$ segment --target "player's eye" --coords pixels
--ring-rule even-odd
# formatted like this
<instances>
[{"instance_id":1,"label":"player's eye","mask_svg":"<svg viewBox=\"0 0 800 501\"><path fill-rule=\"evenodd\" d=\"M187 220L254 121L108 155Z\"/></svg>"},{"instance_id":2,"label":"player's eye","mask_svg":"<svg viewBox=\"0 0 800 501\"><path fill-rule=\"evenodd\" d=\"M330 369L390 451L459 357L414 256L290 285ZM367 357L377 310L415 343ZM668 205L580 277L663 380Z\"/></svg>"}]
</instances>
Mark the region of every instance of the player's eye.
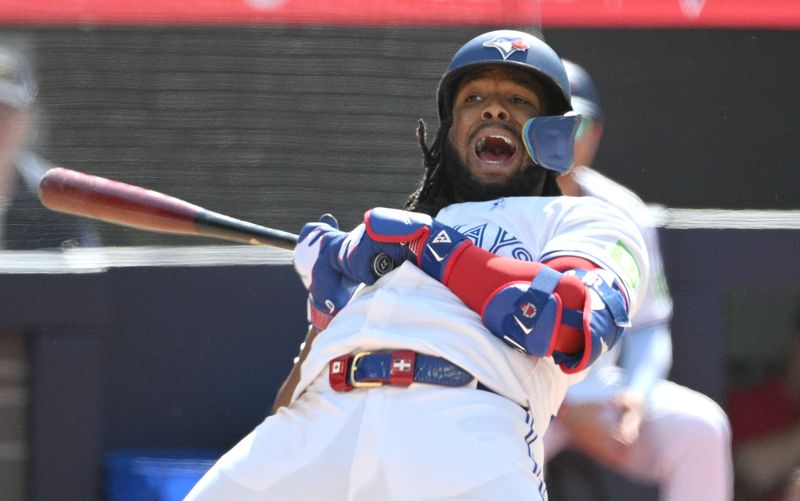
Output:
<instances>
[{"instance_id":1,"label":"player's eye","mask_svg":"<svg viewBox=\"0 0 800 501\"><path fill-rule=\"evenodd\" d=\"M482 96L481 96L477 94L469 94L465 97L464 102L479 102L483 100Z\"/></svg>"},{"instance_id":2,"label":"player's eye","mask_svg":"<svg viewBox=\"0 0 800 501\"><path fill-rule=\"evenodd\" d=\"M540 106L537 100L527 98L523 96L518 95L514 95L510 100L512 105L531 113L538 115L541 111Z\"/></svg>"}]
</instances>

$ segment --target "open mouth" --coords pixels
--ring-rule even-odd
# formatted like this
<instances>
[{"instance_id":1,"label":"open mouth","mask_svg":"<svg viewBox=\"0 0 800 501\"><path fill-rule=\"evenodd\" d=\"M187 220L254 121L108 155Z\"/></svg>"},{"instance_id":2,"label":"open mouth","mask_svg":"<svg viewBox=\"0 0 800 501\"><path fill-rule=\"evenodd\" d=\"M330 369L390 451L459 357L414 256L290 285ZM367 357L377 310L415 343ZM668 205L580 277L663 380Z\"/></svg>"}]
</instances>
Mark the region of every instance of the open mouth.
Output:
<instances>
[{"instance_id":1,"label":"open mouth","mask_svg":"<svg viewBox=\"0 0 800 501\"><path fill-rule=\"evenodd\" d=\"M475 146L475 152L478 158L483 161L496 162L502 162L511 158L515 155L517 148L508 137L496 135L484 137L478 140Z\"/></svg>"}]
</instances>

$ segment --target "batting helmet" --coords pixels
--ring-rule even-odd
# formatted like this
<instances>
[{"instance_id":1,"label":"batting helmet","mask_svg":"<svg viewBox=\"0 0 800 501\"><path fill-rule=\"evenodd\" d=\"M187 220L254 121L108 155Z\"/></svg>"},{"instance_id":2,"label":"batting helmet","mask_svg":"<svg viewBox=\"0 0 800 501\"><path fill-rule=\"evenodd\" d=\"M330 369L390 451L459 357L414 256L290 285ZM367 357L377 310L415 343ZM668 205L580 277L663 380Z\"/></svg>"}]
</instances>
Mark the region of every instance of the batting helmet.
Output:
<instances>
[{"instance_id":1,"label":"batting helmet","mask_svg":"<svg viewBox=\"0 0 800 501\"><path fill-rule=\"evenodd\" d=\"M599 94L592 79L588 73L584 68L577 64L565 59L562 61L568 77L569 81L571 96L571 102L574 110L582 115L599 122L603 122L603 115L600 103Z\"/></svg>"},{"instance_id":2,"label":"batting helmet","mask_svg":"<svg viewBox=\"0 0 800 501\"><path fill-rule=\"evenodd\" d=\"M456 52L440 82L437 97L440 122L444 124L452 118L452 102L456 88L461 78L469 71L487 65L505 65L526 70L544 87L549 114L560 115L571 110L569 84L568 78L560 58L554 50L539 38L523 32L508 30L499 30L482 34L469 41Z\"/></svg>"}]
</instances>

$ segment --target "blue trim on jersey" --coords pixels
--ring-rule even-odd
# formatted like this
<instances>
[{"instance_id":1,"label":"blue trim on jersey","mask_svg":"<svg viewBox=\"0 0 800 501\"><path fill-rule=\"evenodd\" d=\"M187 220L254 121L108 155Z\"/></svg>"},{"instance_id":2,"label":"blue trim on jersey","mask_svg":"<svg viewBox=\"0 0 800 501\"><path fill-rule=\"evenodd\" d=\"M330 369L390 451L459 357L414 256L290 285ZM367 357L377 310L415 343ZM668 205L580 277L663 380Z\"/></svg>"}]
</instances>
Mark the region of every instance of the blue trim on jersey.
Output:
<instances>
[{"instance_id":1,"label":"blue trim on jersey","mask_svg":"<svg viewBox=\"0 0 800 501\"><path fill-rule=\"evenodd\" d=\"M543 472L543 467L534 458L531 446L540 438L534 428L534 420L530 412L526 411L525 414L525 423L528 427L529 431L525 436L525 440L527 447L528 455L532 462L532 472L539 481L538 490L543 500L548 500L548 495L546 485L542 476Z\"/></svg>"}]
</instances>

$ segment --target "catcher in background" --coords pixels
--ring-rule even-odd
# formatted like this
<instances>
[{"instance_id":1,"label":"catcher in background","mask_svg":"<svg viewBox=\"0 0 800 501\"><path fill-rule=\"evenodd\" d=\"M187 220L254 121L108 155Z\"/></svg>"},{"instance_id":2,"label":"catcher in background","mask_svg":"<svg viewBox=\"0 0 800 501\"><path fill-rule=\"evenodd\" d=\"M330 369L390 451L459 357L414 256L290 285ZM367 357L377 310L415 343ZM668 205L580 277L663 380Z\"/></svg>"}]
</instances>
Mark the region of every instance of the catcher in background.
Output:
<instances>
[{"instance_id":1,"label":"catcher in background","mask_svg":"<svg viewBox=\"0 0 800 501\"><path fill-rule=\"evenodd\" d=\"M591 168L603 131L603 118L598 92L588 73L581 67L569 61L563 61L570 82L573 108L583 116L575 141L574 167L557 181L565 195L594 197L616 206L636 223L644 237L650 261L651 280L648 288L640 292L640 306L622 342L598 360L582 382L570 388L558 416L544 438L546 458L550 459L566 448L576 449L597 462L635 480L658 484L661 499L668 501L691 500L724 501L732 498L732 471L729 422L721 407L705 395L666 380L672 361L670 324L672 304L664 275L657 233L648 215L648 208L634 193Z\"/></svg>"},{"instance_id":2,"label":"catcher in background","mask_svg":"<svg viewBox=\"0 0 800 501\"><path fill-rule=\"evenodd\" d=\"M324 499L329 500L527 500L548 498L543 478L543 436L569 385L581 379L587 367L618 342L649 278L643 239L633 223L612 207L592 198L561 197L556 178L570 167L578 116L571 112L568 80L559 56L540 39L522 32L503 30L483 34L467 42L454 56L438 87L440 129L429 147L423 123L418 130L426 170L419 188L411 197L405 210L378 208L367 211L364 222L351 232L339 231L331 216L303 227L293 262L309 292L309 316L313 327L273 414L217 462L186 498L190 500ZM383 254L392 258L396 268L376 280L374 257Z\"/></svg>"}]
</instances>

